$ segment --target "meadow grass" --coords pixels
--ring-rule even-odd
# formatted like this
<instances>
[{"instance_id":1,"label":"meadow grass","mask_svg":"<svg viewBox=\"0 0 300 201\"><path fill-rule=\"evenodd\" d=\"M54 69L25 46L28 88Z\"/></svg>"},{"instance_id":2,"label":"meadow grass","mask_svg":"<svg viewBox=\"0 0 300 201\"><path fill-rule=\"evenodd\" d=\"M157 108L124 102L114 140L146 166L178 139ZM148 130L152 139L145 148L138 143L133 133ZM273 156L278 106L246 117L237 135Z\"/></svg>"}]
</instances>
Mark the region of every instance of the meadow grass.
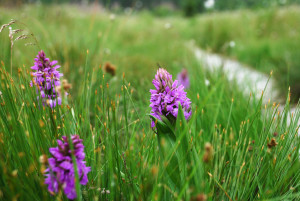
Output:
<instances>
[{"instance_id":1,"label":"meadow grass","mask_svg":"<svg viewBox=\"0 0 300 201\"><path fill-rule=\"evenodd\" d=\"M66 5L56 6L24 6L18 9L9 9L1 8L0 24L4 24L12 19L19 19L35 34L40 44L38 50L47 48L48 54L60 60L65 66L64 71L69 71L74 65L82 67L84 59L85 50L89 49L91 53L90 61L91 65L98 65L101 61L110 60L119 66L121 74L125 68L129 72L134 71L142 64L153 73L155 64L152 59L172 67L186 64L177 62L178 58L185 53L182 46L184 42L195 40L202 49L222 54L235 59L268 74L272 71L284 97L288 88L291 87L292 101L298 103L300 87L298 82L299 78L299 49L300 43L298 22L300 18L299 6L273 7L268 9L246 10L240 10L232 12L216 12L198 15L192 18L183 18L179 15L169 15L159 19L147 11L137 12L133 10L131 14L120 13L113 16L97 7L85 7L81 8ZM14 54L18 59L14 65L19 66L30 62L29 58L34 56L34 51L28 51L19 45ZM9 66L10 45L7 37L2 34L1 43L6 45L0 51L0 55L5 64ZM157 42L162 45L157 52ZM73 81L77 77L67 77ZM120 38L118 33L123 34Z\"/></svg>"},{"instance_id":2,"label":"meadow grass","mask_svg":"<svg viewBox=\"0 0 300 201\"><path fill-rule=\"evenodd\" d=\"M34 37L28 39L16 41L13 48L12 63L13 71L10 75L10 46L7 29L1 33L0 57L3 61L1 65L0 148L0 200L67 200L62 191L52 197L44 183L44 164L40 163L40 156L45 154L50 157L49 148L57 145L56 140L65 135L78 134L84 141L87 165L93 170L88 174L89 183L77 190L78 200L196 200L204 196L208 200L296 200L300 198L300 169L299 155L300 141L298 134L299 109L294 113L292 121L288 124L289 102L288 97L284 112L279 112L277 103L262 104L262 100L255 100L253 95L246 98L234 83L229 83L222 72L209 73L204 71L186 45L186 38L174 28L166 29L164 24L171 21L173 26L183 26L191 21L169 18L157 19L146 13L119 17L112 21L109 14L87 13L72 7L25 7L17 10L3 11L0 20L1 24L9 22L11 17L20 20L11 27L25 29L25 33L34 33ZM150 126L149 105L151 82L154 77L157 63L166 68L174 77L184 66L190 74L191 87L187 91L187 95L192 101L192 118L187 122L178 116L175 129L176 139L173 145L163 140L158 142L159 137ZM31 79L30 72L34 57L41 48L52 58L58 60L62 67L61 71L73 86L70 95L63 105L52 110L36 100L36 90L28 85ZM102 66L107 60L117 66L116 76L112 76L104 72ZM33 46L23 46L28 42L35 42L35 38L39 43ZM208 86L205 82L206 78L211 82Z\"/></svg>"}]
</instances>

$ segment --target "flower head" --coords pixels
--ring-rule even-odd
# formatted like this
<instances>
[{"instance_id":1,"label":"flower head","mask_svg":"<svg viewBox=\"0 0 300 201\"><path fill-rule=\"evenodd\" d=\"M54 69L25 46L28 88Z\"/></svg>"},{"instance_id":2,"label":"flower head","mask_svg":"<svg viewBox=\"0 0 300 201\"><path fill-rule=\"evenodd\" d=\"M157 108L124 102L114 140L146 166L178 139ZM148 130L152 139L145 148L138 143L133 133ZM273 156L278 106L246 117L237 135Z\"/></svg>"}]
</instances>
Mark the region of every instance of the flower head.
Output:
<instances>
[{"instance_id":1,"label":"flower head","mask_svg":"<svg viewBox=\"0 0 300 201\"><path fill-rule=\"evenodd\" d=\"M183 86L178 84L178 82L176 79L173 83L172 76L164 68L159 68L155 77L152 82L155 88L150 90L151 95L150 102L150 107L152 108L151 115L161 120L161 116L166 116L169 120L173 120L177 118L178 110L178 106L180 102L184 113L185 118L188 119L191 114L191 110L190 106L191 102L189 98L187 98L186 93ZM152 120L151 126L154 128L155 124Z\"/></svg>"},{"instance_id":2,"label":"flower head","mask_svg":"<svg viewBox=\"0 0 300 201\"><path fill-rule=\"evenodd\" d=\"M31 81L30 86L34 86L33 85L37 86L39 93L40 91L40 96L42 99L43 104L47 103L51 108L55 107L57 103L61 106L61 98L57 93L55 89L55 87L60 86L60 77L64 74L60 73L57 69L61 66L57 65L57 61L50 61L50 59L46 57L45 53L41 50L35 59L34 66L31 67L32 70L36 70L33 73L32 71L33 81Z\"/></svg>"},{"instance_id":3,"label":"flower head","mask_svg":"<svg viewBox=\"0 0 300 201\"><path fill-rule=\"evenodd\" d=\"M53 193L57 193L59 189L63 189L68 199L75 199L77 196L75 188L75 176L74 165L72 159L72 153L74 154L76 161L79 179L80 179L80 184L86 185L88 181L87 173L90 172L91 168L86 166L86 162L84 161L85 155L84 150L84 146L81 140L78 135L72 135L71 140L73 144L73 153L69 145L68 138L65 136L62 137L63 140L57 140L58 146L50 149L49 150L52 156L52 157L48 159L49 167L45 170L46 176L45 182L48 186L48 190Z\"/></svg>"},{"instance_id":4,"label":"flower head","mask_svg":"<svg viewBox=\"0 0 300 201\"><path fill-rule=\"evenodd\" d=\"M188 73L186 69L184 69L178 74L177 78L179 82L179 84L183 85L185 89L188 89L190 87L190 83Z\"/></svg>"}]
</instances>

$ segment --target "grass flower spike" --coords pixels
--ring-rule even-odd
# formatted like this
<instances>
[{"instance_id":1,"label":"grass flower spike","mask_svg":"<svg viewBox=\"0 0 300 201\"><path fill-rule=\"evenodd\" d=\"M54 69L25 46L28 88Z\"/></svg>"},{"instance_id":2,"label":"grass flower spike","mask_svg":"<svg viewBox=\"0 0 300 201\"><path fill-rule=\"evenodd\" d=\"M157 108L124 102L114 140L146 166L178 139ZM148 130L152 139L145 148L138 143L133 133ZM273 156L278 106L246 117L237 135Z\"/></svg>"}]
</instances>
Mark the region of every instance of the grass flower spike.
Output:
<instances>
[{"instance_id":1,"label":"grass flower spike","mask_svg":"<svg viewBox=\"0 0 300 201\"><path fill-rule=\"evenodd\" d=\"M68 199L75 199L77 196L75 188L75 176L74 165L72 159L72 151L69 144L67 136L63 136L63 141L57 139L58 147L50 148L49 150L52 156L53 157L48 159L49 166L46 170L45 173L46 178L44 183L48 185L48 190L53 193L56 193L62 188ZM73 145L74 153L76 160L77 167L78 173L80 180L80 185L86 185L88 181L87 173L92 169L86 166L86 162L84 161L85 155L84 150L84 146L81 140L78 135L73 135L71 138Z\"/></svg>"},{"instance_id":2,"label":"grass flower spike","mask_svg":"<svg viewBox=\"0 0 300 201\"><path fill-rule=\"evenodd\" d=\"M183 109L185 118L188 119L191 115L191 108L190 106L191 102L189 98L187 98L186 93L183 85L179 85L176 79L173 83L172 75L168 73L164 68L159 68L155 77L152 82L155 88L150 90L151 95L150 102L150 107L152 108L151 115L155 117L161 121L161 116L166 116L172 123L176 119L178 112L178 108L179 102ZM154 128L155 124L152 120L151 126Z\"/></svg>"},{"instance_id":3,"label":"grass flower spike","mask_svg":"<svg viewBox=\"0 0 300 201\"><path fill-rule=\"evenodd\" d=\"M56 70L61 66L57 65L57 61L50 61L50 59L46 57L45 53L41 50L38 54L36 58L34 59L35 61L34 66L31 67L31 69L37 71L32 73L33 79L33 81L31 81L30 86L36 85L38 88L39 93L40 91L40 97L42 98L43 106L45 103L48 105L52 108L56 106L56 104L61 105L61 98L58 94L55 89L58 86L60 86L60 78L63 74Z\"/></svg>"}]
</instances>

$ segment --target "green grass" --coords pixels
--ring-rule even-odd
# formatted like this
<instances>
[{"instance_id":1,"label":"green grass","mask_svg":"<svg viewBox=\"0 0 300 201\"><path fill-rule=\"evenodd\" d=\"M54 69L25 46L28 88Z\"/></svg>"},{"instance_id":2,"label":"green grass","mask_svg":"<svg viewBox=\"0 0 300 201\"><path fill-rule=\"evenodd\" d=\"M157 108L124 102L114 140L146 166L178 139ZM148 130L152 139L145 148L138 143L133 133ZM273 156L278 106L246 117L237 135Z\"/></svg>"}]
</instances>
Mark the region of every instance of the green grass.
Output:
<instances>
[{"instance_id":1,"label":"green grass","mask_svg":"<svg viewBox=\"0 0 300 201\"><path fill-rule=\"evenodd\" d=\"M87 165L92 167L87 185L80 188L79 200L190 200L201 194L205 194L208 200L297 200L300 196L300 167L299 156L300 142L297 125L300 115L298 109L291 124L287 123L287 113L278 113L278 108L271 103L262 106L261 100L256 100L251 96L246 98L234 83L229 83L221 72L211 74L203 71L200 65L186 45L189 33L183 32L182 27L194 27L195 19L188 20L177 17L158 19L147 13L135 14L131 16L117 15L115 21L111 21L108 14L81 11L73 7L31 7L9 10L1 9L0 24L8 23L11 18L20 20L12 28L22 28L33 33L39 44L34 46L23 46L27 42L34 42L34 38L15 41L12 58L13 72L10 76L10 47L7 29L0 34L1 83L0 114L0 200L67 200L61 191L56 197L51 196L44 184L43 167L38 158L44 153L50 158L49 148L57 145L56 140L65 135L78 134L84 141ZM158 141L158 137L150 127L149 89L158 63L165 68L174 76L184 67L188 69L191 79L191 88L186 91L192 102L193 117L187 122L179 117L175 127L176 140L171 144L166 141ZM62 66L61 71L73 86L66 104L53 110L38 105L35 89L30 87L30 68L33 64L33 59L40 49L44 50L49 57L58 61ZM117 75L113 77L104 73L101 67L108 60L117 66ZM208 162L204 162L205 146L208 141L213 146L213 153ZM270 149L267 145L272 137L279 145ZM170 21L174 28L165 29L164 24ZM210 85L205 85L205 79L210 79ZM287 100L286 112L290 106ZM111 193L102 193L104 189Z\"/></svg>"}]
</instances>

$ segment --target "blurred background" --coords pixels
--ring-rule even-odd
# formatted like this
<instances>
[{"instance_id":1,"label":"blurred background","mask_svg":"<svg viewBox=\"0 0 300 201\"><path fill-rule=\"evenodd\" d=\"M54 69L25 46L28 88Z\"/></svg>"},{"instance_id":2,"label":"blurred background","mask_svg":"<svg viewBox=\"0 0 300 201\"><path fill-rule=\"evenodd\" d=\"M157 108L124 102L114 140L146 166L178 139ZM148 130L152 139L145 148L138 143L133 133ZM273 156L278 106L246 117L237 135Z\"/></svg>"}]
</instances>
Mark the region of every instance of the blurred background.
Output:
<instances>
[{"instance_id":1,"label":"blurred background","mask_svg":"<svg viewBox=\"0 0 300 201\"><path fill-rule=\"evenodd\" d=\"M188 46L191 42L204 51L210 53L216 53L225 58L230 58L268 75L273 71L273 75L282 96L286 97L287 91L290 86L293 102L298 102L300 95L300 0L151 0L8 0L1 0L0 7L0 24L7 24L13 19L17 22L11 25L13 29L22 29L22 33L14 36L13 52L11 49L11 42L8 29L3 30L0 34L0 59L6 67L16 69L20 67L33 65L33 59L39 50L43 49L50 58L58 60L67 79L76 86L80 85L80 77L85 68L93 68L110 64L116 69L115 75L117 82L124 71L128 79L136 86L147 90L151 85L151 79L157 68L157 63L169 69L174 75L184 69L200 68L199 61L195 58L193 50ZM23 34L28 37L16 39ZM72 94L76 94L76 87L75 88ZM142 93L140 98L144 99Z\"/></svg>"},{"instance_id":2,"label":"blurred background","mask_svg":"<svg viewBox=\"0 0 300 201\"><path fill-rule=\"evenodd\" d=\"M150 0L152 1L144 0L2 0L6 6L19 6L25 3L32 3L55 4L66 3L87 5L93 3L98 4L110 9L116 10L124 8L145 9L149 9L153 11L163 10L168 11L181 10L186 16L190 16L198 13L205 12L209 10L215 10L219 11L226 10L231 10L243 8L266 8L272 6L281 6L293 4L299 4L300 2L299 0Z\"/></svg>"}]
</instances>

